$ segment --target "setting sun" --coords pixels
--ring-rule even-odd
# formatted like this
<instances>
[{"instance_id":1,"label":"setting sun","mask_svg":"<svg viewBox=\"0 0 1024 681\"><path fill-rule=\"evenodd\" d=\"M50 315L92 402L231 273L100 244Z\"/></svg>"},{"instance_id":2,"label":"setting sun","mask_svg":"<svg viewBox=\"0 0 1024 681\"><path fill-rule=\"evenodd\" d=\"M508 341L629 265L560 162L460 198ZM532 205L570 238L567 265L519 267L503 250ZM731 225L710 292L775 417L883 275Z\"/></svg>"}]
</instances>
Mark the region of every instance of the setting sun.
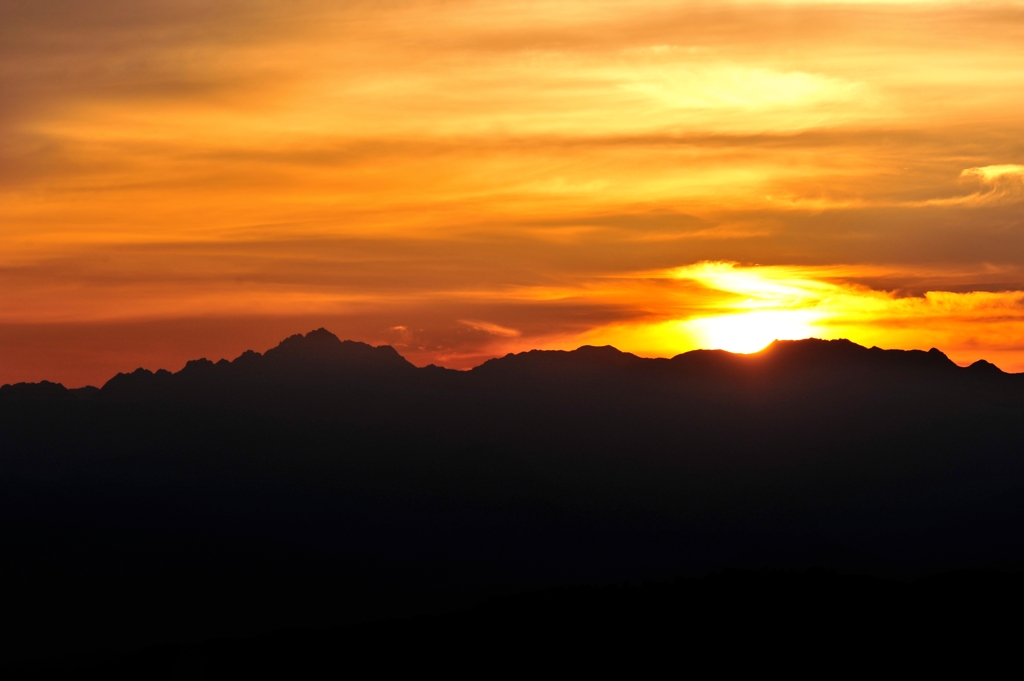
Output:
<instances>
[{"instance_id":1,"label":"setting sun","mask_svg":"<svg viewBox=\"0 0 1024 681\"><path fill-rule=\"evenodd\" d=\"M811 337L815 333L810 322L815 317L814 313L803 311L791 311L777 310L742 313L694 319L688 323L698 347L709 349L721 349L738 353L750 353L757 352L776 340L795 340Z\"/></svg>"},{"instance_id":2,"label":"setting sun","mask_svg":"<svg viewBox=\"0 0 1024 681\"><path fill-rule=\"evenodd\" d=\"M961 292L926 290L917 295L875 289L860 283L866 280L882 281L905 275L880 266L797 267L793 266L743 266L728 262L703 262L663 271L641 272L617 279L613 285L596 281L580 292L550 291L533 293L562 299L613 301L628 296L638 307L666 310L666 314L599 326L578 334L552 337L542 347L560 348L607 344L645 356L670 356L696 349L721 349L742 353L756 352L776 340L795 340L812 337L826 339L846 338L867 346L875 345L907 349L941 347L953 360L965 365L985 357L1012 371L1024 367L1019 351L1024 345L1024 295L1021 291ZM960 273L943 273L921 267L911 275L929 284L942 276L950 283L989 275L984 270L966 269ZM512 348L495 336L494 349Z\"/></svg>"}]
</instances>

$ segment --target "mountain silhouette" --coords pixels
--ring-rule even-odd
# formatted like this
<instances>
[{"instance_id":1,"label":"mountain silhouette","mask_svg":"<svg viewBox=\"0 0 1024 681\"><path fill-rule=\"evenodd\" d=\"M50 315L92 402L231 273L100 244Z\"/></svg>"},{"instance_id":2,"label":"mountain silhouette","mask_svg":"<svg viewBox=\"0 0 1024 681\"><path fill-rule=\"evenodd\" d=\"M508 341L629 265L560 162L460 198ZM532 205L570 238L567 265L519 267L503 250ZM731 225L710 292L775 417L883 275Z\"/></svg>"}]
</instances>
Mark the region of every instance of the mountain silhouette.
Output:
<instances>
[{"instance_id":1,"label":"mountain silhouette","mask_svg":"<svg viewBox=\"0 0 1024 681\"><path fill-rule=\"evenodd\" d=\"M419 370L389 346L376 347L353 341L342 341L322 328L304 335L294 335L263 354L247 351L233 361L192 360L180 372L138 370L112 378L101 388L105 394L161 395L161 390L187 387L223 387L231 385L314 385L335 384L346 379L407 380L419 373L420 384L429 376L439 383L461 380L464 385L480 385L488 381L531 380L558 382L564 378L609 377L634 373L660 381L711 380L718 382L757 381L827 380L859 372L870 372L878 378L906 378L913 381L985 375L1024 383L1024 378L1006 374L983 359L966 368L960 368L935 348L927 352L865 348L846 340L775 341L763 351L746 356L722 351L697 350L668 359L647 359L609 347L584 346L574 351L530 351L493 359L467 372L444 370L432 365ZM30 383L3 387L9 391L43 391L60 389L45 381L33 389Z\"/></svg>"},{"instance_id":2,"label":"mountain silhouette","mask_svg":"<svg viewBox=\"0 0 1024 681\"><path fill-rule=\"evenodd\" d=\"M952 570L1024 566L1024 376L1004 373L986 361L960 368L940 352L868 349L845 340L778 341L752 356L700 350L665 359L645 359L607 346L510 354L465 371L413 366L391 347L344 341L321 329L288 338L263 354L248 351L232 361L193 360L178 372L138 370L113 377L103 387L71 390L49 382L0 387L0 504L3 577L10 586L0 652L5 658L172 641L179 637L237 636L288 626L327 626L450 609L493 594L560 586L702 575L721 569L805 569L817 566L893 579L917 578Z\"/></svg>"}]
</instances>

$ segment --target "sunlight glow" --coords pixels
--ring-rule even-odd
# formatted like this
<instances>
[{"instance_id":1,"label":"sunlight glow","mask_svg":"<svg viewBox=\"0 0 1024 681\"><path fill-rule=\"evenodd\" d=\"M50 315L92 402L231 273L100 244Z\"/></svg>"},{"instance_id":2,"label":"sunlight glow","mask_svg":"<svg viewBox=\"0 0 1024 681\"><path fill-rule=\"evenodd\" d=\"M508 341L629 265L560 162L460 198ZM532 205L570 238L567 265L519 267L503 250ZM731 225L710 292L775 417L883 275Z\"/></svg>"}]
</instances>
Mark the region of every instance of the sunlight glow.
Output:
<instances>
[{"instance_id":1,"label":"sunlight glow","mask_svg":"<svg viewBox=\"0 0 1024 681\"><path fill-rule=\"evenodd\" d=\"M746 353L759 351L775 340L796 340L822 334L814 324L827 315L821 308L839 292L835 285L815 278L814 273L802 272L797 268L764 267L756 268L737 268L734 263L702 262L688 267L678 268L668 273L673 278L693 281L708 289L730 294L724 305L729 311L724 314L697 317L686 322L690 336L701 348Z\"/></svg>"},{"instance_id":2,"label":"sunlight glow","mask_svg":"<svg viewBox=\"0 0 1024 681\"><path fill-rule=\"evenodd\" d=\"M818 267L796 266L742 266L729 262L706 261L668 270L636 274L637 280L677 282L674 318L651 318L602 326L577 335L552 341L546 347L576 347L581 344L610 345L645 356L672 356L695 349L720 349L740 353L757 352L776 340L797 340L810 337L826 339L846 338L863 345L905 349L939 347L958 363L967 364L981 358L994 360L1007 371L1023 370L1019 357L1024 341L1024 291L956 292L937 290L909 296L869 287L856 281L889 276L885 269L874 266ZM646 309L672 308L674 304L663 285L652 285L644 302ZM915 276L938 277L936 272L921 270ZM963 272L968 280L978 278L979 272Z\"/></svg>"},{"instance_id":3,"label":"sunlight glow","mask_svg":"<svg viewBox=\"0 0 1024 681\"><path fill-rule=\"evenodd\" d=\"M816 335L812 323L818 316L813 311L797 310L772 310L698 318L687 323L700 347L710 349L721 349L737 353L753 353L761 350L775 340L794 340L806 338Z\"/></svg>"}]
</instances>

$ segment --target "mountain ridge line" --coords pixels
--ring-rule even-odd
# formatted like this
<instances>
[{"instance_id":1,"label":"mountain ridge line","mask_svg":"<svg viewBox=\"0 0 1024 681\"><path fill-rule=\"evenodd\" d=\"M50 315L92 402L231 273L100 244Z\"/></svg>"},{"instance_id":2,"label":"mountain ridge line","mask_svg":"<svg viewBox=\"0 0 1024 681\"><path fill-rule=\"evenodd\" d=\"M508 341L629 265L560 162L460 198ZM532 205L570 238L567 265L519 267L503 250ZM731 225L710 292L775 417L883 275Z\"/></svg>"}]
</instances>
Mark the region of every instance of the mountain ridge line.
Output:
<instances>
[{"instance_id":1,"label":"mountain ridge line","mask_svg":"<svg viewBox=\"0 0 1024 681\"><path fill-rule=\"evenodd\" d=\"M322 327L304 334L293 334L263 353L248 349L232 360L221 359L216 362L203 358L189 360L177 373L160 368L154 372L141 367L129 372L120 372L98 388L93 386L69 389L59 383L46 380L5 384L0 389L5 392L35 390L52 394L63 392L86 394L113 389L129 380L165 380L171 377L194 377L220 371L253 371L281 369L288 365L345 365L367 369L445 373L451 375L484 375L513 367L528 372L543 369L556 371L585 366L597 370L650 369L661 367L701 372L712 371L756 371L821 369L823 365L839 369L857 365L874 368L955 370L993 377L1015 377L1024 375L1005 372L983 358L967 366L957 365L938 349L922 350L883 349L876 346L869 348L845 339L824 339L776 340L756 353L737 353L715 349L691 350L669 358L640 356L611 346L583 345L574 350L553 350L533 349L490 359L468 370L449 369L432 364L417 368L390 345L375 346L360 341L344 340Z\"/></svg>"}]
</instances>

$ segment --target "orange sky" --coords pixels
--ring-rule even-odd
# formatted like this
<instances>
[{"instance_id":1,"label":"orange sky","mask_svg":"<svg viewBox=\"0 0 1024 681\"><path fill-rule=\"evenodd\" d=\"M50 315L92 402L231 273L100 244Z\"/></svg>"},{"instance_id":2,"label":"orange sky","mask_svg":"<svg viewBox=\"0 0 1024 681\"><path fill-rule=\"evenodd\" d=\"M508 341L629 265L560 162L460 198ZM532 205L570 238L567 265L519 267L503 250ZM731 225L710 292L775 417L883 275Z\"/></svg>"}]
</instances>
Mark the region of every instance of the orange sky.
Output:
<instances>
[{"instance_id":1,"label":"orange sky","mask_svg":"<svg viewBox=\"0 0 1024 681\"><path fill-rule=\"evenodd\" d=\"M263 350L287 335L324 325L342 337L392 345L415 362L464 368L509 351L609 343L644 355L671 355L701 346L750 351L777 337L846 337L871 346L941 349L962 364L985 356L1007 370L1024 371L1024 2L753 2L569 1L271 2L191 0L0 1L0 382L48 379L81 386L139 366L178 369L189 357L233 357L247 348Z\"/></svg>"}]
</instances>

